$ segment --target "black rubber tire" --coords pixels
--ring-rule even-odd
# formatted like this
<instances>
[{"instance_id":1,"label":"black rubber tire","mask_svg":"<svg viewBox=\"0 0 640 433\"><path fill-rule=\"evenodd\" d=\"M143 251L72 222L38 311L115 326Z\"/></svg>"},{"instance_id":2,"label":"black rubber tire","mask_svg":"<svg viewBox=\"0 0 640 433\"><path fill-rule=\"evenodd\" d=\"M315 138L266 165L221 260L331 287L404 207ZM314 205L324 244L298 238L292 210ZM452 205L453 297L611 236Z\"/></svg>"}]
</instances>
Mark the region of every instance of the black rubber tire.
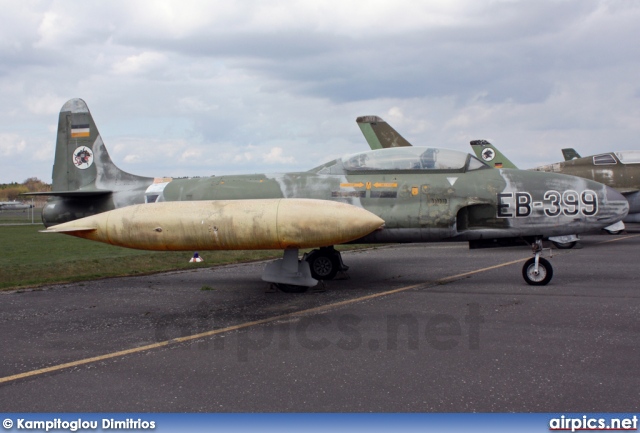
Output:
<instances>
[{"instance_id":1,"label":"black rubber tire","mask_svg":"<svg viewBox=\"0 0 640 433\"><path fill-rule=\"evenodd\" d=\"M304 286L294 285L278 283L274 283L276 287L280 290L285 293L302 293L306 292L309 288L310 287Z\"/></svg>"},{"instance_id":2,"label":"black rubber tire","mask_svg":"<svg viewBox=\"0 0 640 433\"><path fill-rule=\"evenodd\" d=\"M549 261L543 258L539 258L538 268L539 274L534 276L533 270L535 266L535 258L531 258L525 262L522 271L523 277L528 284L538 286L547 285L551 280L553 276L553 269Z\"/></svg>"},{"instance_id":3,"label":"black rubber tire","mask_svg":"<svg viewBox=\"0 0 640 433\"><path fill-rule=\"evenodd\" d=\"M315 250L305 259L309 264L312 277L317 280L332 280L336 275L340 267L338 256L335 252L327 252L320 250Z\"/></svg>"},{"instance_id":4,"label":"black rubber tire","mask_svg":"<svg viewBox=\"0 0 640 433\"><path fill-rule=\"evenodd\" d=\"M613 235L618 235L622 233L624 231L622 230L615 230L611 231L609 230L605 230L608 234Z\"/></svg>"},{"instance_id":5,"label":"black rubber tire","mask_svg":"<svg viewBox=\"0 0 640 433\"><path fill-rule=\"evenodd\" d=\"M567 242L563 243L559 242L552 242L554 246L558 249L571 249L578 243L575 241L571 241L573 242Z\"/></svg>"}]
</instances>

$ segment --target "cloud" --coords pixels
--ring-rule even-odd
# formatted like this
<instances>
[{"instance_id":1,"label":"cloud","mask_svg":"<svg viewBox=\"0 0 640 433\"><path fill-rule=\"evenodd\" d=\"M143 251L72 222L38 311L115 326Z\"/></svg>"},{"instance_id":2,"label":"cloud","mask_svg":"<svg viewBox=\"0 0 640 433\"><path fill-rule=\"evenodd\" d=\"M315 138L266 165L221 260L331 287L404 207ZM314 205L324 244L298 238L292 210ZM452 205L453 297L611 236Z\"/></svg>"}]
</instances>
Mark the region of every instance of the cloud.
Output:
<instances>
[{"instance_id":1,"label":"cloud","mask_svg":"<svg viewBox=\"0 0 640 433\"><path fill-rule=\"evenodd\" d=\"M199 149L195 148L191 148L186 150L182 153L180 157L180 161L193 161L198 159L202 157L202 153L204 153Z\"/></svg>"},{"instance_id":2,"label":"cloud","mask_svg":"<svg viewBox=\"0 0 640 433\"><path fill-rule=\"evenodd\" d=\"M40 39L37 41L35 45L41 47L51 46L56 43L60 42L59 40L62 30L66 27L61 21L60 17L56 12L48 11L43 14L41 23L38 29L38 35Z\"/></svg>"},{"instance_id":3,"label":"cloud","mask_svg":"<svg viewBox=\"0 0 640 433\"><path fill-rule=\"evenodd\" d=\"M640 5L633 2L586 0L580 2L503 0L369 1L365 8L360 1L182 1L117 1L94 4L72 0L68 2L16 2L4 5L0 21L0 151L2 155L39 155L50 148L50 159L0 171L0 183L33 176L50 179L58 111L65 100L77 96L86 99L113 158L128 171L148 175L197 175L308 169L330 159L367 148L354 119L359 115L376 114L388 121L412 143L468 150L469 139L492 138L516 163L524 166L561 159L559 147L575 147L584 154L635 146L640 127L640 45L628 42L640 39Z\"/></svg>"},{"instance_id":4,"label":"cloud","mask_svg":"<svg viewBox=\"0 0 640 433\"><path fill-rule=\"evenodd\" d=\"M0 155L5 156L15 156L24 153L27 148L27 144L26 141L16 134L10 134L0 133Z\"/></svg>"},{"instance_id":5,"label":"cloud","mask_svg":"<svg viewBox=\"0 0 640 433\"><path fill-rule=\"evenodd\" d=\"M267 164L291 164L295 162L294 157L290 156L283 156L284 149L280 147L274 147L269 150L269 152L263 156L264 160Z\"/></svg>"},{"instance_id":6,"label":"cloud","mask_svg":"<svg viewBox=\"0 0 640 433\"><path fill-rule=\"evenodd\" d=\"M123 159L125 163L129 164L138 162L141 159L139 155L135 154L128 154Z\"/></svg>"},{"instance_id":7,"label":"cloud","mask_svg":"<svg viewBox=\"0 0 640 433\"><path fill-rule=\"evenodd\" d=\"M166 61L166 56L160 53L152 52L145 52L135 55L129 56L122 60L115 63L112 68L113 72L118 75L131 75L148 72L161 66Z\"/></svg>"},{"instance_id":8,"label":"cloud","mask_svg":"<svg viewBox=\"0 0 640 433\"><path fill-rule=\"evenodd\" d=\"M38 115L48 115L53 116L59 112L60 108L64 103L65 99L59 96L48 93L50 94L28 96L25 103L28 110L32 113Z\"/></svg>"}]
</instances>

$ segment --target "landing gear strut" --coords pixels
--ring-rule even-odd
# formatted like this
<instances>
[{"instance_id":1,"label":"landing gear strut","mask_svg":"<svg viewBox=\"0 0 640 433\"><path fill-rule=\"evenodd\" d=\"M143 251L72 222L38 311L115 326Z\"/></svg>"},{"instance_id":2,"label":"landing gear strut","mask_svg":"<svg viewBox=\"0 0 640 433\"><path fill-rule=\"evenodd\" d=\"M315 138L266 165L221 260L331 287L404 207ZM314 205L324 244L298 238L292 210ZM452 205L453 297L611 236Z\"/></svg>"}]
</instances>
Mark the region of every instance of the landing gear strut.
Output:
<instances>
[{"instance_id":1,"label":"landing gear strut","mask_svg":"<svg viewBox=\"0 0 640 433\"><path fill-rule=\"evenodd\" d=\"M526 261L522 270L523 277L528 284L533 285L545 285L549 283L553 276L553 269L549 261L541 257L540 256L543 250L542 240L538 238L532 245L532 250L534 257Z\"/></svg>"},{"instance_id":2,"label":"landing gear strut","mask_svg":"<svg viewBox=\"0 0 640 433\"><path fill-rule=\"evenodd\" d=\"M288 293L301 293L314 286L318 283L317 279L312 278L309 265L306 261L300 261L298 258L298 249L288 249L284 251L283 258L274 261L267 264L263 272L262 280L273 283L281 290Z\"/></svg>"},{"instance_id":3,"label":"landing gear strut","mask_svg":"<svg viewBox=\"0 0 640 433\"><path fill-rule=\"evenodd\" d=\"M319 280L333 280L339 271L345 271L350 268L344 264L340 253L332 246L331 246L313 250L303 257L309 264L312 278Z\"/></svg>"},{"instance_id":4,"label":"landing gear strut","mask_svg":"<svg viewBox=\"0 0 640 433\"><path fill-rule=\"evenodd\" d=\"M284 251L283 258L274 261L268 264L263 272L262 279L273 284L277 288L286 293L301 293L318 284L318 280L329 280L334 278L339 271L345 271L349 269L342 261L341 254L332 246L316 249L304 255L302 260L298 260L298 249L288 249Z\"/></svg>"}]
</instances>

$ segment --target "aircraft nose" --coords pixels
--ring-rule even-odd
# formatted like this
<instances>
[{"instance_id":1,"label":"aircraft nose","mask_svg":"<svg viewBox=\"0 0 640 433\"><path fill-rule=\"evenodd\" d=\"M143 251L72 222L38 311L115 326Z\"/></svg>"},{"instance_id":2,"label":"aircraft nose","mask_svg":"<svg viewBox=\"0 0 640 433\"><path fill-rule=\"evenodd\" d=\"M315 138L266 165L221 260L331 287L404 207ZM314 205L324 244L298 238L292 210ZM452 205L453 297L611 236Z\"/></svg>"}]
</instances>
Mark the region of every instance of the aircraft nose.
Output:
<instances>
[{"instance_id":1,"label":"aircraft nose","mask_svg":"<svg viewBox=\"0 0 640 433\"><path fill-rule=\"evenodd\" d=\"M628 215L629 207L629 203L623 195L614 189L608 186L605 186L605 215L602 215L612 222L616 222L621 220Z\"/></svg>"}]
</instances>

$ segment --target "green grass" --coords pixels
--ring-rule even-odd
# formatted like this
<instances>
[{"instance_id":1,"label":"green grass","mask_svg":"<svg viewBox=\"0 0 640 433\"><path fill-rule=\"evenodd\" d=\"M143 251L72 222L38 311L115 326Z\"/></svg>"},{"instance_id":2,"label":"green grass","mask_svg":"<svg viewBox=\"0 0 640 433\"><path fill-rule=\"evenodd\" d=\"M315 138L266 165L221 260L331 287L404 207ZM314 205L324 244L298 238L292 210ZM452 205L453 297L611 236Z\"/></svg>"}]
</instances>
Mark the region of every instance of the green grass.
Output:
<instances>
[{"instance_id":1,"label":"green grass","mask_svg":"<svg viewBox=\"0 0 640 433\"><path fill-rule=\"evenodd\" d=\"M29 226L0 226L0 290L37 286L50 283L70 282L125 275L135 275L172 270L200 268L219 264L249 261L281 256L281 251L207 251L201 253L205 261L200 263L188 263L193 253L187 252L163 252L132 250L58 234L37 232L43 229L43 225Z\"/></svg>"},{"instance_id":2,"label":"green grass","mask_svg":"<svg viewBox=\"0 0 640 433\"><path fill-rule=\"evenodd\" d=\"M27 210L8 210L0 211L0 224L30 224L32 221L32 213L31 209ZM41 224L41 208L34 209L33 222Z\"/></svg>"},{"instance_id":3,"label":"green grass","mask_svg":"<svg viewBox=\"0 0 640 433\"><path fill-rule=\"evenodd\" d=\"M199 263L189 263L192 252L161 252L136 250L118 247L59 234L37 232L45 228L41 225L21 225L17 226L0 226L0 290L33 287L46 284L81 281L109 277L145 274L173 270L204 268L217 265L281 257L283 252L277 250L239 251L203 251L199 253L206 261ZM338 246L340 250L360 248L365 246ZM202 290L212 290L203 286Z\"/></svg>"}]
</instances>

